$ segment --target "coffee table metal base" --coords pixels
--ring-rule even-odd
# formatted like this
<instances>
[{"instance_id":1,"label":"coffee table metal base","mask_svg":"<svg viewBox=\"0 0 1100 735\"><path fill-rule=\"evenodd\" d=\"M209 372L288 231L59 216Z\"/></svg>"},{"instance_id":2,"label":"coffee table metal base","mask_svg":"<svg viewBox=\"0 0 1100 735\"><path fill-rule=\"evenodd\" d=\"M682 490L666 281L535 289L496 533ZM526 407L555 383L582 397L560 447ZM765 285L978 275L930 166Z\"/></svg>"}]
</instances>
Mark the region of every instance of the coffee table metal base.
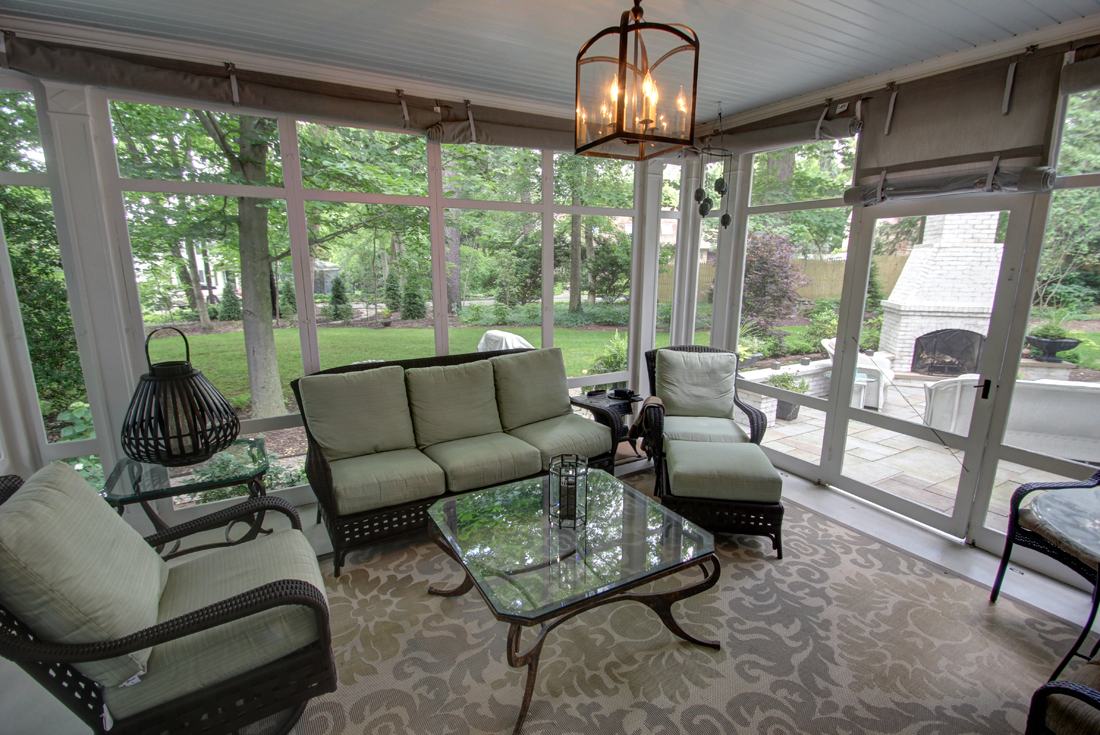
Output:
<instances>
[{"instance_id":1,"label":"coffee table metal base","mask_svg":"<svg viewBox=\"0 0 1100 735\"><path fill-rule=\"evenodd\" d=\"M711 554L615 590L605 596L593 598L560 609L542 621L518 622L510 621L507 650L508 664L514 668L527 667L527 677L524 695L513 735L519 735L532 700L539 660L546 637L553 629L575 616L592 609L608 604L625 601L641 602L655 612L669 631L688 642L720 650L720 641L697 638L684 630L674 618L671 607L674 603L705 591L716 584L721 574L720 563L715 555ZM633 588L697 566L703 574L702 580L677 589L659 592L630 593ZM462 596L476 586L473 577L463 568L465 579L452 589L429 587L429 594L450 597ZM439 547L450 557L461 564L457 556L433 524L429 524L430 535ZM522 628L540 625L540 631L532 644L525 652L521 652Z\"/></svg>"}]
</instances>

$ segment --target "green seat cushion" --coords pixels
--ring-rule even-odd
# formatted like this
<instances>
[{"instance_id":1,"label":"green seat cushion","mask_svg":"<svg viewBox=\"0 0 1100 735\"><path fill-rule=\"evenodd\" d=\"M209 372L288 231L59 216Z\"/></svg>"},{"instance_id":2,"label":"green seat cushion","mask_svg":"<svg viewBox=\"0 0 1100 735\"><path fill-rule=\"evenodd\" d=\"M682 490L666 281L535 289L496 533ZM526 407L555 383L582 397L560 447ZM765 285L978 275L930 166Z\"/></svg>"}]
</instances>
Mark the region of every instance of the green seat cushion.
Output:
<instances>
[{"instance_id":1,"label":"green seat cushion","mask_svg":"<svg viewBox=\"0 0 1100 735\"><path fill-rule=\"evenodd\" d=\"M742 444L709 443L685 441L671 441L666 444L666 459L670 490L673 495L680 497L707 498L746 502L779 503L781 496L783 480L759 446L750 443Z\"/></svg>"},{"instance_id":2,"label":"green seat cushion","mask_svg":"<svg viewBox=\"0 0 1100 735\"><path fill-rule=\"evenodd\" d=\"M447 490L457 492L503 483L538 473L541 468L541 458L539 450L517 438L503 433L495 433L437 444L424 450L430 459L443 468L446 475Z\"/></svg>"},{"instance_id":3,"label":"green seat cushion","mask_svg":"<svg viewBox=\"0 0 1100 735\"><path fill-rule=\"evenodd\" d=\"M101 642L121 638L156 624L158 604L168 576L167 566L134 528L121 518L74 469L62 462L55 462L36 473L0 508L0 602L47 641L69 644ZM73 664L78 670L106 687L115 687L145 670L150 648L116 658Z\"/></svg>"},{"instance_id":4,"label":"green seat cushion","mask_svg":"<svg viewBox=\"0 0 1100 735\"><path fill-rule=\"evenodd\" d=\"M497 405L492 364L487 360L460 365L409 369L405 373L417 444L421 449L440 443L502 431Z\"/></svg>"},{"instance_id":5,"label":"green seat cushion","mask_svg":"<svg viewBox=\"0 0 1100 735\"><path fill-rule=\"evenodd\" d=\"M704 416L669 416L664 417L663 435L666 440L676 440L702 442L735 443L742 443L749 442L750 438L745 432L733 419Z\"/></svg>"},{"instance_id":6,"label":"green seat cushion","mask_svg":"<svg viewBox=\"0 0 1100 735\"><path fill-rule=\"evenodd\" d=\"M149 659L148 673L134 686L108 689L104 693L108 709L116 719L128 717L282 658L318 639L315 612L301 605L284 605L155 646ZM171 568L160 604L159 622L164 622L277 580L292 579L308 582L324 593L324 585L314 550L302 532L288 529L237 546L221 549Z\"/></svg>"},{"instance_id":7,"label":"green seat cushion","mask_svg":"<svg viewBox=\"0 0 1100 735\"><path fill-rule=\"evenodd\" d=\"M550 348L490 358L494 371L497 402L502 426L505 431L571 413L571 409L564 362L560 348Z\"/></svg>"},{"instance_id":8,"label":"green seat cushion","mask_svg":"<svg viewBox=\"0 0 1100 735\"><path fill-rule=\"evenodd\" d=\"M345 459L330 463L338 514L346 515L414 501L443 494L446 489L444 471L417 449L405 449Z\"/></svg>"},{"instance_id":9,"label":"green seat cushion","mask_svg":"<svg viewBox=\"0 0 1100 735\"><path fill-rule=\"evenodd\" d=\"M656 395L664 402L666 416L705 416L725 418L732 418L735 407L736 364L738 359L734 353L695 353L661 349L657 351L656 374Z\"/></svg>"},{"instance_id":10,"label":"green seat cushion","mask_svg":"<svg viewBox=\"0 0 1100 735\"><path fill-rule=\"evenodd\" d=\"M415 447L415 441L411 416L409 411L403 370L399 365L345 373L305 376L298 384L305 419L312 435L321 447L326 458L331 461L368 454Z\"/></svg>"},{"instance_id":11,"label":"green seat cushion","mask_svg":"<svg viewBox=\"0 0 1100 735\"><path fill-rule=\"evenodd\" d=\"M510 430L509 434L537 448L541 456L542 470L548 470L550 459L555 456L565 454L576 454L589 458L608 452L612 447L611 430L606 426L573 414L548 419Z\"/></svg>"}]
</instances>

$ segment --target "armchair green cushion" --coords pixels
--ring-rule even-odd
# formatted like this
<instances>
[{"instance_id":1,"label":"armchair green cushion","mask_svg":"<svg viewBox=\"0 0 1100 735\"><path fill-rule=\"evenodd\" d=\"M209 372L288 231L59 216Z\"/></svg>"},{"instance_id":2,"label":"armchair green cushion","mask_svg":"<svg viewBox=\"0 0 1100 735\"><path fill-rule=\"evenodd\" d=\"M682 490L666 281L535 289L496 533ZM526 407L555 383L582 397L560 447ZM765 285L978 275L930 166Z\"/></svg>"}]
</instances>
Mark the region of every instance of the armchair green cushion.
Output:
<instances>
[{"instance_id":1,"label":"armchair green cushion","mask_svg":"<svg viewBox=\"0 0 1100 735\"><path fill-rule=\"evenodd\" d=\"M586 418L571 414L554 417L517 428L507 433L537 448L540 454L543 470L548 470L550 459L555 456L563 454L576 454L589 458L608 452L612 448L611 431L608 427Z\"/></svg>"},{"instance_id":2,"label":"armchair green cushion","mask_svg":"<svg viewBox=\"0 0 1100 735\"><path fill-rule=\"evenodd\" d=\"M318 639L315 612L305 606L285 605L153 647L148 663L148 672L134 686L107 689L104 693L109 711L118 720L204 688L279 659ZM207 555L197 557L171 568L161 600L156 622L165 622L271 582L287 579L303 580L323 592L325 588L314 550L302 532L288 529Z\"/></svg>"},{"instance_id":3,"label":"armchair green cushion","mask_svg":"<svg viewBox=\"0 0 1100 735\"><path fill-rule=\"evenodd\" d=\"M408 405L403 367L389 366L376 369L336 374L305 376L298 384L303 410L311 433L329 461L388 451L413 448L415 444L412 420Z\"/></svg>"},{"instance_id":4,"label":"armchair green cushion","mask_svg":"<svg viewBox=\"0 0 1100 735\"><path fill-rule=\"evenodd\" d=\"M0 601L19 617L32 622L36 633L55 643L92 643L120 638L156 624L160 597L169 575L166 565L135 529L122 519L73 468L62 462L56 462L35 473L0 509ZM150 648L113 659L73 664L82 673L110 689L145 671Z\"/></svg>"},{"instance_id":5,"label":"armchair green cushion","mask_svg":"<svg viewBox=\"0 0 1100 735\"><path fill-rule=\"evenodd\" d=\"M465 364L408 369L405 374L417 445L422 449L436 444L489 434L503 432L497 407L492 363L487 360Z\"/></svg>"},{"instance_id":6,"label":"armchair green cushion","mask_svg":"<svg viewBox=\"0 0 1100 735\"><path fill-rule=\"evenodd\" d=\"M737 356L732 353L695 353L663 349L657 351L656 372L656 395L664 402L666 416L706 416L732 419L735 409L735 395L737 364Z\"/></svg>"},{"instance_id":7,"label":"armchair green cushion","mask_svg":"<svg viewBox=\"0 0 1100 735\"><path fill-rule=\"evenodd\" d=\"M330 463L337 509L339 515L349 515L388 506L397 505L443 494L446 490L445 475L441 468L416 449L405 449L344 459Z\"/></svg>"},{"instance_id":8,"label":"armchair green cushion","mask_svg":"<svg viewBox=\"0 0 1100 735\"><path fill-rule=\"evenodd\" d=\"M704 416L669 416L665 415L663 429L663 436L665 440L677 440L699 442L738 443L746 443L751 440L745 432L733 419Z\"/></svg>"},{"instance_id":9,"label":"armchair green cushion","mask_svg":"<svg viewBox=\"0 0 1100 735\"><path fill-rule=\"evenodd\" d=\"M565 366L561 348L551 348L495 357L490 359L494 369L497 402L502 426L507 431L548 419L567 415L571 413Z\"/></svg>"}]
</instances>

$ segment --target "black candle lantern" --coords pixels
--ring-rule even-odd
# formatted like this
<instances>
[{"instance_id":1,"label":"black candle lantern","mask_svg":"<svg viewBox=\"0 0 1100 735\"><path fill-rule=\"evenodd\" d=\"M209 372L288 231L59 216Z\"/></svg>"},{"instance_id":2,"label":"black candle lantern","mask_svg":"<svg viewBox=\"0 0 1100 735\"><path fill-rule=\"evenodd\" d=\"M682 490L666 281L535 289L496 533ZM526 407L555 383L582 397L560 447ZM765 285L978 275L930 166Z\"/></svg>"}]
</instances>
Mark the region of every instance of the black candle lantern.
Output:
<instances>
[{"instance_id":1,"label":"black candle lantern","mask_svg":"<svg viewBox=\"0 0 1100 735\"><path fill-rule=\"evenodd\" d=\"M571 529L582 529L586 523L588 494L588 461L586 457L573 454L567 454L552 457L549 467L549 510L551 522L562 528Z\"/></svg>"},{"instance_id":2,"label":"black candle lantern","mask_svg":"<svg viewBox=\"0 0 1100 735\"><path fill-rule=\"evenodd\" d=\"M124 453L135 461L166 466L181 466L200 463L228 447L239 435L240 423L232 407L221 393L190 363L189 346L185 335L173 326L154 330L147 336L145 348L149 372L141 376L123 423L121 441ZM149 341L155 333L164 329L173 329L185 340L186 360L152 364L149 355Z\"/></svg>"}]
</instances>

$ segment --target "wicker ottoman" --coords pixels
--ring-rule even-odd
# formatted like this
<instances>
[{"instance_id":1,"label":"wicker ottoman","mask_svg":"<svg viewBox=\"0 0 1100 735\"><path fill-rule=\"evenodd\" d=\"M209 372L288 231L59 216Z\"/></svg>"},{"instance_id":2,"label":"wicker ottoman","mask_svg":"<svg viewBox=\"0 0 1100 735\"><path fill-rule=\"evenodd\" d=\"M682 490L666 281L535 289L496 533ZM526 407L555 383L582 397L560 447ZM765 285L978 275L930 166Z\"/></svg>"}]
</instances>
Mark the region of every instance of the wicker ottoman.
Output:
<instances>
[{"instance_id":1,"label":"wicker ottoman","mask_svg":"<svg viewBox=\"0 0 1100 735\"><path fill-rule=\"evenodd\" d=\"M669 493L660 500L665 506L712 532L733 533L770 537L778 558L782 560L781 528L784 511L781 501L782 479L758 445L749 443L735 444L671 440L666 443L666 464Z\"/></svg>"}]
</instances>

